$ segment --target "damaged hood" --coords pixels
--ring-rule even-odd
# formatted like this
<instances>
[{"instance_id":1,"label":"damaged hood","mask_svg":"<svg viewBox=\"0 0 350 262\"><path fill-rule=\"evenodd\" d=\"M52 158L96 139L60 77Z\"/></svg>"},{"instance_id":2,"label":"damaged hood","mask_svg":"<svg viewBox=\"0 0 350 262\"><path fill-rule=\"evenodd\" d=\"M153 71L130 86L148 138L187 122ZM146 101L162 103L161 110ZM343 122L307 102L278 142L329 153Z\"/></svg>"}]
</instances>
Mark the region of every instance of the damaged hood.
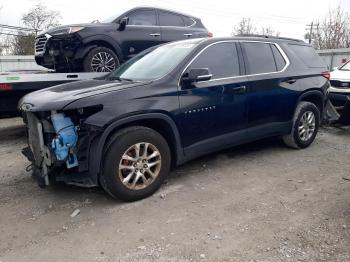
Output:
<instances>
[{"instance_id":1,"label":"damaged hood","mask_svg":"<svg viewBox=\"0 0 350 262\"><path fill-rule=\"evenodd\" d=\"M108 93L117 92L124 89L140 86L147 84L146 82L136 82L118 81L96 80L86 80L84 81L78 81L60 85L36 91L24 96L20 101L18 105L19 110L30 111L34 112L37 111L43 111L60 110L75 101L89 97L96 96Z\"/></svg>"},{"instance_id":2,"label":"damaged hood","mask_svg":"<svg viewBox=\"0 0 350 262\"><path fill-rule=\"evenodd\" d=\"M85 29L92 28L106 28L113 27L113 24L109 23L84 23L82 24L73 24L60 26L52 28L41 34L45 34L54 35L64 34L68 34L68 32L69 28L74 27L81 27Z\"/></svg>"}]
</instances>

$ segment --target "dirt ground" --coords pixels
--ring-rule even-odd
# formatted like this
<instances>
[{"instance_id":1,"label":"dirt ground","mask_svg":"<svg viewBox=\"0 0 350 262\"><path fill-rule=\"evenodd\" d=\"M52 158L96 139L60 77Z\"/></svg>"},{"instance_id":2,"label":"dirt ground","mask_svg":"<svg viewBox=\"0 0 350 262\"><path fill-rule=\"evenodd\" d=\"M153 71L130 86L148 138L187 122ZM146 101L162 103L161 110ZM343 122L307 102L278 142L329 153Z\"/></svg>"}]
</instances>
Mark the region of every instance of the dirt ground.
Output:
<instances>
[{"instance_id":1,"label":"dirt ground","mask_svg":"<svg viewBox=\"0 0 350 262\"><path fill-rule=\"evenodd\" d=\"M133 203L124 203L113 200L100 189L84 189L68 186L40 189L25 170L29 164L20 153L26 142L23 126L20 119L0 120L0 262L15 261L350 261L350 180L350 129L323 128L312 146L304 150L294 150L286 148L277 139L270 139L242 146L200 158L175 169L159 192L147 199ZM81 214L70 217L77 208Z\"/></svg>"}]
</instances>

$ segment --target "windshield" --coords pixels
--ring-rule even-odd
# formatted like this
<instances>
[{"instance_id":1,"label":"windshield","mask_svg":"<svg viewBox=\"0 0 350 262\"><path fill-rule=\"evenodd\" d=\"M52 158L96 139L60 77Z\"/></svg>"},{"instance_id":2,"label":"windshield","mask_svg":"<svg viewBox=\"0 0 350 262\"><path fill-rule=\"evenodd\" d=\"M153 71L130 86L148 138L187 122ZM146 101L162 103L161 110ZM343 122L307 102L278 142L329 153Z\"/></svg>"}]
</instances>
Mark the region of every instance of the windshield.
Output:
<instances>
[{"instance_id":1,"label":"windshield","mask_svg":"<svg viewBox=\"0 0 350 262\"><path fill-rule=\"evenodd\" d=\"M347 63L342 66L339 70L350 71L350 59Z\"/></svg>"},{"instance_id":2,"label":"windshield","mask_svg":"<svg viewBox=\"0 0 350 262\"><path fill-rule=\"evenodd\" d=\"M110 79L114 78L121 79L125 79L135 81L149 80L153 80L158 79L164 76L169 72L193 50L195 44L186 42L180 42L163 45L155 48L149 49L139 54L121 66L107 77Z\"/></svg>"},{"instance_id":3,"label":"windshield","mask_svg":"<svg viewBox=\"0 0 350 262\"><path fill-rule=\"evenodd\" d=\"M114 22L117 17L118 19L118 15L114 15L105 19L101 20L101 23L110 23Z\"/></svg>"},{"instance_id":4,"label":"windshield","mask_svg":"<svg viewBox=\"0 0 350 262\"><path fill-rule=\"evenodd\" d=\"M123 14L126 10L120 10L118 13L111 16L107 18L100 20L102 24L103 23L111 23L115 21L119 16Z\"/></svg>"}]
</instances>

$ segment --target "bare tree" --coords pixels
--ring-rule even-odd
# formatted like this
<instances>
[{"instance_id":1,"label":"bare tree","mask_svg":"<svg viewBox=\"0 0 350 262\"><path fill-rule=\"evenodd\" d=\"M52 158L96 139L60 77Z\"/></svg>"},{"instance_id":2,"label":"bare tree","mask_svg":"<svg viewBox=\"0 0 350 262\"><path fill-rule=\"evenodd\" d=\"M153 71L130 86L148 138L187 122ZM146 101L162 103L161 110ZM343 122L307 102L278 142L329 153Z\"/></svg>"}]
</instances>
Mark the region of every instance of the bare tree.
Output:
<instances>
[{"instance_id":1,"label":"bare tree","mask_svg":"<svg viewBox=\"0 0 350 262\"><path fill-rule=\"evenodd\" d=\"M23 34L25 33L18 32L18 35L13 37L11 42L12 54L15 55L33 55L34 53L34 49L35 35L34 33L28 34L29 33Z\"/></svg>"},{"instance_id":2,"label":"bare tree","mask_svg":"<svg viewBox=\"0 0 350 262\"><path fill-rule=\"evenodd\" d=\"M33 29L38 31L42 30L46 30L52 27L58 26L60 21L61 17L60 13L56 11L48 10L46 6L45 6L40 3L39 3L34 7L27 13L23 15L21 20L26 27L33 28Z\"/></svg>"},{"instance_id":3,"label":"bare tree","mask_svg":"<svg viewBox=\"0 0 350 262\"><path fill-rule=\"evenodd\" d=\"M323 20L315 23L316 25L311 36L314 47L318 49L328 49L345 48L350 47L350 18L349 13L345 12L340 5L334 9L330 9L328 13ZM309 37L309 33L305 36Z\"/></svg>"},{"instance_id":4,"label":"bare tree","mask_svg":"<svg viewBox=\"0 0 350 262\"><path fill-rule=\"evenodd\" d=\"M232 33L232 35L236 35L251 34L256 34L257 29L256 28L254 24L252 22L251 18L242 18L242 19L236 27L234 27L234 29Z\"/></svg>"},{"instance_id":5,"label":"bare tree","mask_svg":"<svg viewBox=\"0 0 350 262\"><path fill-rule=\"evenodd\" d=\"M0 42L1 47L0 48L0 55L7 55L12 54L12 47L11 49L12 41L13 41L12 36L6 35L8 36L2 36Z\"/></svg>"},{"instance_id":6,"label":"bare tree","mask_svg":"<svg viewBox=\"0 0 350 262\"><path fill-rule=\"evenodd\" d=\"M61 18L60 12L49 10L44 6L40 3L31 9L26 13L22 15L22 23L28 28L34 29L32 30L34 31L29 33L25 32L17 32L17 35L12 37L11 41L12 54L17 55L34 55L34 46L35 38L38 32L47 30L52 27L58 26Z\"/></svg>"},{"instance_id":7,"label":"bare tree","mask_svg":"<svg viewBox=\"0 0 350 262\"><path fill-rule=\"evenodd\" d=\"M261 31L261 35L274 36L279 36L280 34L281 33L275 30L271 27L269 26L265 26L267 27L262 27L260 33Z\"/></svg>"},{"instance_id":8,"label":"bare tree","mask_svg":"<svg viewBox=\"0 0 350 262\"><path fill-rule=\"evenodd\" d=\"M232 33L232 36L237 35L249 35L256 34L274 36L279 36L280 33L276 31L271 27L270 26L262 27L260 29L257 29L256 25L253 23L251 18L242 18L242 19L236 27L234 27L234 29Z\"/></svg>"}]
</instances>

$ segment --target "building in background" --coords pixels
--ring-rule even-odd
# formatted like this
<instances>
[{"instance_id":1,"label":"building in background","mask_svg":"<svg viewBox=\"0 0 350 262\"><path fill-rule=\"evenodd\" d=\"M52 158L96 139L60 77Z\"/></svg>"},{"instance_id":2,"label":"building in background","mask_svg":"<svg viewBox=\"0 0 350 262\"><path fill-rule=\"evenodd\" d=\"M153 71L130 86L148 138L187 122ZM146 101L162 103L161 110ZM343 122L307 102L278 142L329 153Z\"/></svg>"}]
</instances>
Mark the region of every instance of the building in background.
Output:
<instances>
[{"instance_id":1,"label":"building in background","mask_svg":"<svg viewBox=\"0 0 350 262\"><path fill-rule=\"evenodd\" d=\"M343 48L339 49L333 49L317 50L317 52L323 59L328 66L329 69L331 69L335 67L339 67L350 59L350 48Z\"/></svg>"}]
</instances>

